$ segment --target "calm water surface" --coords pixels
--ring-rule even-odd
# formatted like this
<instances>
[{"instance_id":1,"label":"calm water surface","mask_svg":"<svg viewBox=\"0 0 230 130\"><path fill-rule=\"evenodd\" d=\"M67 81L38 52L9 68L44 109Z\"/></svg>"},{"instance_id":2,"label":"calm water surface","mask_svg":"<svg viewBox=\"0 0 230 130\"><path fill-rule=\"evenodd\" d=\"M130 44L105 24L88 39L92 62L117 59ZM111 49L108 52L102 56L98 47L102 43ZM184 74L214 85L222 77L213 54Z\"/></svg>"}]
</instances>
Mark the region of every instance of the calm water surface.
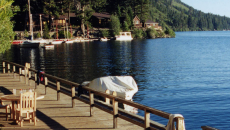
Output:
<instances>
[{"instance_id":1,"label":"calm water surface","mask_svg":"<svg viewBox=\"0 0 230 130\"><path fill-rule=\"evenodd\" d=\"M217 32L177 32L176 38L166 39L159 39L137 40L130 42L117 42L113 41L105 42L93 42L55 45L55 48L51 50L38 49L13 48L3 55L5 59L24 65L25 62L30 62L33 68L42 70L47 73L80 83L92 80L98 77L110 75L130 75L134 77L139 87L139 91L133 98L135 102L171 113L178 114L182 114L185 118L186 130L200 130L202 125L207 125L218 128L223 130L230 129L230 66L230 31ZM161 123L167 124L167 120L151 115L151 119L156 120ZM139 115L144 115L144 112L139 111Z\"/></svg>"}]
</instances>

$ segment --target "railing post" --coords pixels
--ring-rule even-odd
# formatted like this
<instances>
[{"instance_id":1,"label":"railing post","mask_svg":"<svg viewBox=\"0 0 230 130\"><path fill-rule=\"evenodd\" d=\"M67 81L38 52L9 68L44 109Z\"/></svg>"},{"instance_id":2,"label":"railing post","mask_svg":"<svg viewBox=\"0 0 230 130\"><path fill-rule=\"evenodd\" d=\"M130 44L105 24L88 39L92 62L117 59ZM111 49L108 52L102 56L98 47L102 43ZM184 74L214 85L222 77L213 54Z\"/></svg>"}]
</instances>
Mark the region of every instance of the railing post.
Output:
<instances>
[{"instance_id":1,"label":"railing post","mask_svg":"<svg viewBox=\"0 0 230 130\"><path fill-rule=\"evenodd\" d=\"M107 104L110 104L110 98L107 98L106 96L105 101ZM110 90L107 89L105 92L106 94L110 94Z\"/></svg>"},{"instance_id":2,"label":"railing post","mask_svg":"<svg viewBox=\"0 0 230 130\"><path fill-rule=\"evenodd\" d=\"M57 80L56 82L57 90L57 99L59 102L60 98L60 81Z\"/></svg>"},{"instance_id":3,"label":"railing post","mask_svg":"<svg viewBox=\"0 0 230 130\"><path fill-rule=\"evenodd\" d=\"M10 64L8 62L8 75L10 72Z\"/></svg>"},{"instance_id":4,"label":"railing post","mask_svg":"<svg viewBox=\"0 0 230 130\"><path fill-rule=\"evenodd\" d=\"M3 71L4 75L6 71L5 68L6 70L5 66L5 62L3 62Z\"/></svg>"},{"instance_id":5,"label":"railing post","mask_svg":"<svg viewBox=\"0 0 230 130\"><path fill-rule=\"evenodd\" d=\"M24 79L25 77L24 81L25 79L25 84L27 84L27 67L25 65L24 70Z\"/></svg>"},{"instance_id":6,"label":"railing post","mask_svg":"<svg viewBox=\"0 0 230 130\"><path fill-rule=\"evenodd\" d=\"M115 98L113 98L113 128L117 128L117 124L118 110L118 101L115 100ZM117 96L117 94L114 90L113 95L116 96Z\"/></svg>"},{"instance_id":7,"label":"railing post","mask_svg":"<svg viewBox=\"0 0 230 130\"><path fill-rule=\"evenodd\" d=\"M182 117L178 117L174 120L176 120L176 130L182 130L186 128L182 128L185 126L181 124L184 122L184 118Z\"/></svg>"},{"instance_id":8,"label":"railing post","mask_svg":"<svg viewBox=\"0 0 230 130\"><path fill-rule=\"evenodd\" d=\"M94 93L90 91L89 90L90 102L90 116L93 116L93 112L94 102Z\"/></svg>"},{"instance_id":9,"label":"railing post","mask_svg":"<svg viewBox=\"0 0 230 130\"><path fill-rule=\"evenodd\" d=\"M35 89L37 89L37 79L38 81L37 77L37 73L34 73L34 75L35 81L34 79L35 83Z\"/></svg>"},{"instance_id":10,"label":"railing post","mask_svg":"<svg viewBox=\"0 0 230 130\"><path fill-rule=\"evenodd\" d=\"M16 70L16 68L13 64L13 78L16 78L16 74L15 76Z\"/></svg>"},{"instance_id":11,"label":"railing post","mask_svg":"<svg viewBox=\"0 0 230 130\"><path fill-rule=\"evenodd\" d=\"M45 90L45 94L47 94L48 81L47 77L44 78Z\"/></svg>"},{"instance_id":12,"label":"railing post","mask_svg":"<svg viewBox=\"0 0 230 130\"><path fill-rule=\"evenodd\" d=\"M28 85L30 86L31 73L31 72L28 68Z\"/></svg>"},{"instance_id":13,"label":"railing post","mask_svg":"<svg viewBox=\"0 0 230 130\"><path fill-rule=\"evenodd\" d=\"M74 101L75 95L75 86L72 85L71 89L72 97L72 108L76 107L75 106L75 99Z\"/></svg>"},{"instance_id":14,"label":"railing post","mask_svg":"<svg viewBox=\"0 0 230 130\"><path fill-rule=\"evenodd\" d=\"M21 83L22 80L22 68L19 68L19 79Z\"/></svg>"},{"instance_id":15,"label":"railing post","mask_svg":"<svg viewBox=\"0 0 230 130\"><path fill-rule=\"evenodd\" d=\"M148 112L145 108L145 130L149 130L150 128L150 112Z\"/></svg>"}]
</instances>

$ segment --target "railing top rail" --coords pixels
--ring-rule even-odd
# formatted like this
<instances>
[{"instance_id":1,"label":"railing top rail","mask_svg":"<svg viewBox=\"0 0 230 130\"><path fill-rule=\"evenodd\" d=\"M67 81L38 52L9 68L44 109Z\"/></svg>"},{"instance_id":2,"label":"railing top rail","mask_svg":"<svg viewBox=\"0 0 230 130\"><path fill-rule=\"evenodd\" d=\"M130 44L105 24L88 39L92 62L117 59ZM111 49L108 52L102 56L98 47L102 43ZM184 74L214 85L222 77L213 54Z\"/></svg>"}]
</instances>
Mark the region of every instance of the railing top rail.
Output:
<instances>
[{"instance_id":1,"label":"railing top rail","mask_svg":"<svg viewBox=\"0 0 230 130\"><path fill-rule=\"evenodd\" d=\"M14 65L18 67L24 68L24 66L16 63L11 62L4 60L2 61L13 65Z\"/></svg>"},{"instance_id":2,"label":"railing top rail","mask_svg":"<svg viewBox=\"0 0 230 130\"><path fill-rule=\"evenodd\" d=\"M122 103L126 103L124 104L130 105L137 108L141 110L147 111L151 113L167 119L169 119L170 113L169 113L156 109L146 106L142 105L141 104L130 101L120 98L119 97L104 93L93 89L86 86L83 86L84 89L91 92L95 93L97 95L101 95L99 96L106 97L112 99L114 99L119 102ZM49 74L44 73L43 75L49 78L51 78L57 81L70 85L77 87L80 85L80 84L63 79L55 76L53 76ZM18 67L25 68L23 67L25 66L21 65L11 62L4 60L3 60L4 62L14 65ZM29 69L30 71L37 72L37 70L31 69Z\"/></svg>"}]
</instances>

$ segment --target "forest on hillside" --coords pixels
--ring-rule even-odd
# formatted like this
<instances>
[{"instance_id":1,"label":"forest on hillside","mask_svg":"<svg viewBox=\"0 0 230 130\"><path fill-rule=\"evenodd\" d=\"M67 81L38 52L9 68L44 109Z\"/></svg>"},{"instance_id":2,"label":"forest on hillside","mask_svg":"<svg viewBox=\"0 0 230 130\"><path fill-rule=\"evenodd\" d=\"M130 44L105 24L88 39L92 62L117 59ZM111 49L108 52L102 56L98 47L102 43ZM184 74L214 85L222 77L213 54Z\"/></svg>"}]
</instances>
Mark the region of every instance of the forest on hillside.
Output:
<instances>
[{"instance_id":1,"label":"forest on hillside","mask_svg":"<svg viewBox=\"0 0 230 130\"><path fill-rule=\"evenodd\" d=\"M209 13L203 13L202 11L194 9L194 8L190 6L185 4L179 0L150 0L150 11L149 9L151 19L156 21L160 23L163 27L168 26L169 26L175 31L193 31L220 30L229 30L230 28L230 18L223 16L216 15Z\"/></svg>"},{"instance_id":2,"label":"forest on hillside","mask_svg":"<svg viewBox=\"0 0 230 130\"><path fill-rule=\"evenodd\" d=\"M208 13L204 13L189 6L185 4L179 0L40 0L42 1L34 0L30 0L31 14L46 14L51 16L49 17L58 17L65 13L73 13L77 14L82 24L87 23L93 12L107 12L111 14L115 14L119 17L126 17L128 12L129 19L133 19L135 15L139 16L139 17L143 23L148 19L159 22L163 29L171 28L175 31L186 31L219 30L230 29L230 18L223 16L216 15ZM27 21L26 17L28 17L28 0L21 0L17 1L14 1L13 6L15 6L14 10L15 14L13 18L15 22L15 29L25 29Z\"/></svg>"}]
</instances>

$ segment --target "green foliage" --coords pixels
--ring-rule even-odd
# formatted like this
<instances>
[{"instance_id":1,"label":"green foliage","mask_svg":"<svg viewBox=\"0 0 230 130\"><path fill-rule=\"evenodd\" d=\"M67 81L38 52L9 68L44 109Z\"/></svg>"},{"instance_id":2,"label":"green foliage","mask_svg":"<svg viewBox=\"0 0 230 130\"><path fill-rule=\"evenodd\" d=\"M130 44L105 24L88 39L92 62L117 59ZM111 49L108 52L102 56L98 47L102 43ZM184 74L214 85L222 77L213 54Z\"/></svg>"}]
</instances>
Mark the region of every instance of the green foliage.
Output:
<instances>
[{"instance_id":1,"label":"green foliage","mask_svg":"<svg viewBox=\"0 0 230 130\"><path fill-rule=\"evenodd\" d=\"M10 20L13 15L11 5L14 2L11 0L1 0L0 5L0 35L1 33L0 38L0 53L4 53L5 51L11 47L11 42L13 41L15 34L13 31L13 24Z\"/></svg>"},{"instance_id":2,"label":"green foliage","mask_svg":"<svg viewBox=\"0 0 230 130\"><path fill-rule=\"evenodd\" d=\"M174 31L172 29L168 28L167 28L165 32L165 34L167 34L171 36L171 37L175 37L176 35Z\"/></svg>"},{"instance_id":3,"label":"green foliage","mask_svg":"<svg viewBox=\"0 0 230 130\"><path fill-rule=\"evenodd\" d=\"M83 33L84 36L85 34L85 25L89 20L92 15L92 14L94 11L94 9L102 7L106 4L106 0L78 0L77 2L76 0L76 5L78 5L77 10L76 8L75 13L80 20L81 22L81 29Z\"/></svg>"},{"instance_id":4,"label":"green foliage","mask_svg":"<svg viewBox=\"0 0 230 130\"><path fill-rule=\"evenodd\" d=\"M24 36L26 37L30 36L28 34L28 31L26 29L24 32Z\"/></svg>"},{"instance_id":5,"label":"green foliage","mask_svg":"<svg viewBox=\"0 0 230 130\"><path fill-rule=\"evenodd\" d=\"M50 37L49 33L49 29L47 23L46 23L44 27L43 38L45 39L49 39Z\"/></svg>"},{"instance_id":6,"label":"green foliage","mask_svg":"<svg viewBox=\"0 0 230 130\"><path fill-rule=\"evenodd\" d=\"M152 27L153 28L148 28L146 31L148 39L149 38L155 38L159 36L158 32Z\"/></svg>"},{"instance_id":7,"label":"green foliage","mask_svg":"<svg viewBox=\"0 0 230 130\"><path fill-rule=\"evenodd\" d=\"M224 17L226 16L221 16L208 13L204 13L198 10L192 8L192 7L185 4L179 0L150 0L150 19L160 23L163 27L164 22L165 24L165 28L171 28L175 31L194 31L213 30L217 30L230 29L230 18Z\"/></svg>"},{"instance_id":8,"label":"green foliage","mask_svg":"<svg viewBox=\"0 0 230 130\"><path fill-rule=\"evenodd\" d=\"M62 30L58 32L58 38L60 39L61 38L65 38L65 35L63 30ZM56 37L56 36L55 35L55 37Z\"/></svg>"},{"instance_id":9,"label":"green foliage","mask_svg":"<svg viewBox=\"0 0 230 130\"><path fill-rule=\"evenodd\" d=\"M123 31L130 31L129 26L126 21L124 21L123 26Z\"/></svg>"},{"instance_id":10,"label":"green foliage","mask_svg":"<svg viewBox=\"0 0 230 130\"><path fill-rule=\"evenodd\" d=\"M132 37L137 39L144 38L143 34L143 30L138 28L137 28L133 30Z\"/></svg>"},{"instance_id":11,"label":"green foliage","mask_svg":"<svg viewBox=\"0 0 230 130\"><path fill-rule=\"evenodd\" d=\"M41 38L41 34L38 32L35 36L35 38Z\"/></svg>"},{"instance_id":12,"label":"green foliage","mask_svg":"<svg viewBox=\"0 0 230 130\"><path fill-rule=\"evenodd\" d=\"M109 31L107 30L100 30L100 33L101 37L109 37Z\"/></svg>"},{"instance_id":13,"label":"green foliage","mask_svg":"<svg viewBox=\"0 0 230 130\"><path fill-rule=\"evenodd\" d=\"M112 33L112 36L118 35L121 29L120 28L120 23L119 18L115 15L111 15L110 28L112 30L111 35Z\"/></svg>"}]
</instances>

